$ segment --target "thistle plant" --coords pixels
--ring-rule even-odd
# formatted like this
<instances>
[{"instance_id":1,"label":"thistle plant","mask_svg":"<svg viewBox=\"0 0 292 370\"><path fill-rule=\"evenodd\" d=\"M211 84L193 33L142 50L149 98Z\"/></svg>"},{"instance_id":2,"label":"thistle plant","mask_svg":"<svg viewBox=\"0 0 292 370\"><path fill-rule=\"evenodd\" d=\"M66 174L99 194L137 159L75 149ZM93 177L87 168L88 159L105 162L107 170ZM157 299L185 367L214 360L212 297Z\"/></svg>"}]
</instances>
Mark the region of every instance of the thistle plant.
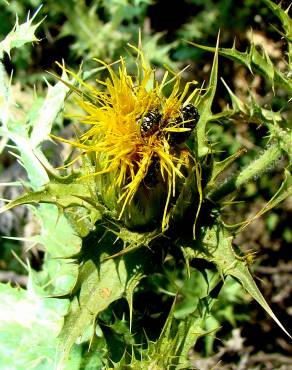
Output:
<instances>
[{"instance_id":1,"label":"thistle plant","mask_svg":"<svg viewBox=\"0 0 292 370\"><path fill-rule=\"evenodd\" d=\"M42 221L42 242L47 250L44 265L48 271L47 276L31 274L32 282L38 280L43 294L58 301L65 300L69 305L58 340L56 368L63 368L74 358L93 364L94 368L145 369L185 369L191 366L188 357L189 350L201 336L210 335L205 324L212 311L212 307L228 277L235 278L289 336L260 292L249 271L250 255L245 255L234 248L233 241L236 235L254 219L268 211L292 193L290 167L291 161L291 134L289 126L281 117L280 112L266 111L253 100L249 104L240 101L227 86L233 106L218 114L212 114L212 105L216 91L218 75L218 53L244 63L253 73L262 73L276 91L277 85L286 91L289 101L292 87L291 72L291 20L286 12L269 1L264 0L281 21L284 29L282 33L288 44L287 73L279 72L265 52L259 53L253 46L243 54L234 49L219 49L219 36L216 48L204 48L215 53L209 83L200 87L195 80L184 84L180 73L167 70L158 78L155 70L148 62L142 49L129 45L136 59L136 74L129 73L127 65L132 61L124 58L109 64L97 59L98 71L106 72L109 77L90 83L82 70L77 73L59 63L62 73L57 84L49 87L48 95L34 118L25 126L16 121L8 109L1 116L3 135L15 143L19 159L28 172L31 187L24 195L4 206L2 212L21 204L31 204ZM207 125L219 119L233 120L240 116L256 121L269 129L269 146L256 159L230 176L224 173L247 150L243 149L220 161L216 160L216 146L209 142ZM235 225L227 225L222 218L222 207L234 200L240 188L260 174L271 171L280 158L286 158L281 187L261 211L252 218ZM75 95L78 105L85 112L74 116L82 125L75 139L70 140L50 134L53 123L70 93ZM41 143L49 138L63 142L72 149L73 156L59 170L51 167L41 149ZM2 72L2 99L9 108L11 92ZM191 297L187 296L185 288L191 282L193 286ZM170 277L173 270L177 276L178 284ZM34 30L30 19L28 25L33 35ZM7 41L0 50L7 51Z\"/></svg>"},{"instance_id":2,"label":"thistle plant","mask_svg":"<svg viewBox=\"0 0 292 370\"><path fill-rule=\"evenodd\" d=\"M186 146L181 146L194 129L199 117L198 112L194 105L190 103L198 94L199 89L194 89L191 94L187 94L191 84L187 84L182 92L180 92L180 77L176 75L170 79L166 70L160 85L155 79L155 73L147 64L141 51L136 49L138 56L137 64L138 68L137 75L133 79L128 73L123 59L119 60L120 66L116 74L112 67L100 61L108 71L110 77L105 81L96 81L106 89L102 90L93 87L84 82L72 72L61 66L63 70L77 80L83 89L70 86L80 98L79 105L85 110L86 114L81 120L92 127L80 136L78 141L74 142L58 138L60 140L80 149L89 164L86 166L88 173L83 169L84 177L95 177L96 188L92 192L100 194L101 200L109 210L116 213L119 221L125 214L124 221L129 228L134 228L152 223L162 217L161 227L162 231L166 231L169 215L170 202L175 196L178 185L178 180L185 178L184 174L191 162L191 153ZM167 97L162 93L168 84L173 83L172 93ZM160 198L164 198L164 212L160 214L161 203Z\"/></svg>"}]
</instances>

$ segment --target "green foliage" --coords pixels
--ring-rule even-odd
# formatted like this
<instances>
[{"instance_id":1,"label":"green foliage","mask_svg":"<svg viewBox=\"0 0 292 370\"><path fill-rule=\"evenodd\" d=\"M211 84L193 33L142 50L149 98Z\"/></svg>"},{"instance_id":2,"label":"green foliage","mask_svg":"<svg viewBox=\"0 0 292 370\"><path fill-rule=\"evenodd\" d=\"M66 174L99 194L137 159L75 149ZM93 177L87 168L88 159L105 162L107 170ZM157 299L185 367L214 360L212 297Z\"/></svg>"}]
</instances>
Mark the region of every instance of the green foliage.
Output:
<instances>
[{"instance_id":1,"label":"green foliage","mask_svg":"<svg viewBox=\"0 0 292 370\"><path fill-rule=\"evenodd\" d=\"M237 51L235 43L231 49L225 48L219 48L218 52L222 55L245 66L249 69L251 73L258 73L262 75L272 84L272 88L277 87L283 87L290 94L292 93L291 86L291 78L280 71L275 67L266 51L263 49L261 52L257 50L256 45L252 43L249 49L244 52ZM209 51L215 52L215 48L205 46L201 46L195 43L190 43L193 45Z\"/></svg>"},{"instance_id":2,"label":"green foliage","mask_svg":"<svg viewBox=\"0 0 292 370\"><path fill-rule=\"evenodd\" d=\"M135 288L145 273L146 263L142 265L138 262L142 255L133 254L114 259L105 259L111 252L111 245L104 241L105 248L95 245L91 241L92 254L85 257L88 258L79 271L79 280L77 285L80 285L80 291L77 297L73 298L70 311L67 315L60 339L62 357L66 358L75 342L84 332L88 327L91 328L91 335L94 335L95 323L99 313L103 311L112 303L123 297L128 300L130 312L132 309L133 293ZM100 242L96 237L96 244ZM116 331L115 326L112 330Z\"/></svg>"},{"instance_id":3,"label":"green foliage","mask_svg":"<svg viewBox=\"0 0 292 370\"><path fill-rule=\"evenodd\" d=\"M289 16L289 7L285 10L282 9L281 6L276 5L275 3L270 0L264 0L264 2L272 11L277 18L281 21L283 30L285 32L279 31L278 31L280 35L281 35L286 39L288 47L288 59L289 67L291 70L292 66L292 21L290 17Z\"/></svg>"},{"instance_id":4,"label":"green foliage","mask_svg":"<svg viewBox=\"0 0 292 370\"><path fill-rule=\"evenodd\" d=\"M31 277L27 290L17 288L13 288L9 285L0 284L1 301L0 306L1 311L0 328L0 342L1 368L4 370L13 369L17 370L22 368L41 369L53 368L56 354L57 336L63 324L63 317L68 308L69 301L41 297L40 292L36 293ZM77 369L73 363L68 363L68 368Z\"/></svg>"},{"instance_id":5,"label":"green foliage","mask_svg":"<svg viewBox=\"0 0 292 370\"><path fill-rule=\"evenodd\" d=\"M4 53L6 53L10 56L11 49L15 48L19 48L27 43L39 41L35 36L35 32L41 22L34 25L32 23L38 12L38 10L32 18L28 18L26 22L19 25L18 20L16 20L15 26L11 31L0 44L0 58L3 58Z\"/></svg>"},{"instance_id":6,"label":"green foliage","mask_svg":"<svg viewBox=\"0 0 292 370\"><path fill-rule=\"evenodd\" d=\"M72 44L71 49L78 57L82 57L86 61L91 61L94 56L104 60L110 60L117 59L123 52L124 46L127 42L136 43L138 39L139 29L142 25L142 21L145 15L147 7L150 3L150 0L139 0L131 1L127 0L117 1L113 0L107 1L93 1L90 6L87 6L85 0L79 1L71 1L60 4L55 2L56 11L66 16L66 20L58 37L63 37L75 35L77 40ZM164 46L160 49L155 46L159 38L159 34L153 38L146 37L145 41L149 43L149 58L161 64L167 61L171 62L167 56L167 52L169 48ZM104 16L98 16L99 11Z\"/></svg>"}]
</instances>

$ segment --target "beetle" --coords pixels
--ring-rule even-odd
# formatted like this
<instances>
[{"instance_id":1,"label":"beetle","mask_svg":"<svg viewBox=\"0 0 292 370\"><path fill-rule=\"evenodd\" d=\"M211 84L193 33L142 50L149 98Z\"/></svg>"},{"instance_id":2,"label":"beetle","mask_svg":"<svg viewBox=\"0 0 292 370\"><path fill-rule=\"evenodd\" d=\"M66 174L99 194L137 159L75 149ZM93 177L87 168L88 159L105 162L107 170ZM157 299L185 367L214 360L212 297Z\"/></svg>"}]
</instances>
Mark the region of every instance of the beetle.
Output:
<instances>
[{"instance_id":1,"label":"beetle","mask_svg":"<svg viewBox=\"0 0 292 370\"><path fill-rule=\"evenodd\" d=\"M144 138L148 137L158 131L160 126L160 123L162 116L158 109L154 109L149 111L148 112L148 113L144 115L144 116L140 122L140 131L142 138Z\"/></svg>"},{"instance_id":2,"label":"beetle","mask_svg":"<svg viewBox=\"0 0 292 370\"><path fill-rule=\"evenodd\" d=\"M200 117L198 110L193 104L190 103L185 106L181 108L180 112L181 114L173 121L174 125L179 125L179 127L184 128L189 128L190 130L183 132L171 132L170 135L170 142L173 144L180 144L187 140L193 130L198 122Z\"/></svg>"}]
</instances>

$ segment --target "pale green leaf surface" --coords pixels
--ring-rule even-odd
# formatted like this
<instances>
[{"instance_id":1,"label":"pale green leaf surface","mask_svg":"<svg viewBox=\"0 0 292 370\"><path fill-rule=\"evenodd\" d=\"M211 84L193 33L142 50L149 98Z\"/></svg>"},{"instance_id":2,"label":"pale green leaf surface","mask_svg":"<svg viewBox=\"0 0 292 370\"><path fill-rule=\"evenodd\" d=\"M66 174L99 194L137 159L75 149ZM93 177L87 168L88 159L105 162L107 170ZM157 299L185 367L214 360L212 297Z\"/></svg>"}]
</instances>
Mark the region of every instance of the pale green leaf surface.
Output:
<instances>
[{"instance_id":1,"label":"pale green leaf surface","mask_svg":"<svg viewBox=\"0 0 292 370\"><path fill-rule=\"evenodd\" d=\"M65 216L58 210L57 206L48 204L42 204L37 211L39 218L42 224L42 232L40 240L46 247L46 251L54 258L65 258L69 256L77 254L80 250L82 242L80 237L76 233L72 226L69 223Z\"/></svg>"},{"instance_id":2,"label":"pale green leaf surface","mask_svg":"<svg viewBox=\"0 0 292 370\"><path fill-rule=\"evenodd\" d=\"M97 214L92 217L96 220L99 216L98 208L103 207L96 202L92 205L90 204L94 201L90 199L90 193L87 185L80 182L78 183L66 184L50 182L41 190L27 193L12 201L7 204L0 209L0 213L4 212L16 206L24 204L29 204L50 203L55 205L61 208L66 208L72 206L77 206L84 207L91 210L94 214L94 209Z\"/></svg>"},{"instance_id":3,"label":"pale green leaf surface","mask_svg":"<svg viewBox=\"0 0 292 370\"><path fill-rule=\"evenodd\" d=\"M49 181L49 178L45 169L39 161L34 153L34 149L29 140L29 138L22 122L18 122L11 126L7 132L7 136L14 142L17 148L20 153L20 161L27 173L30 181L31 186L35 189L43 185Z\"/></svg>"},{"instance_id":4,"label":"pale green leaf surface","mask_svg":"<svg viewBox=\"0 0 292 370\"><path fill-rule=\"evenodd\" d=\"M29 14L25 23L19 24L17 19L14 27L11 31L5 38L5 39L0 42L0 59L4 58L3 57L4 53L7 53L10 57L10 51L14 48L18 48L26 44L26 43L30 43L39 41L35 35L36 30L42 21L38 22L38 23L33 25L32 23L34 19L39 11L41 7L40 6L33 16L33 17L29 18Z\"/></svg>"},{"instance_id":5,"label":"pale green leaf surface","mask_svg":"<svg viewBox=\"0 0 292 370\"><path fill-rule=\"evenodd\" d=\"M55 204L42 204L34 211L42 223L42 229L41 233L35 240L43 244L47 253L44 269L46 272L42 282L47 284L47 294L60 295L67 294L72 290L76 283L78 272L77 266L68 259L70 256L78 254L82 244L82 240L78 234L77 230L73 229L73 223L69 221L67 217L62 212ZM66 192L66 185L60 184L58 189L62 189L61 196L58 191L50 193L50 190L28 193L4 206L1 210L1 212L18 205L22 204L37 203L41 202L50 203L57 203L56 199L61 199L59 205L65 207L70 205L70 201L76 206L79 200L83 206L83 200L70 195L68 200L66 196L71 193ZM79 186L67 185L71 191L80 195L78 192ZM53 186L53 190L57 190L57 186ZM67 199L62 202L62 197Z\"/></svg>"},{"instance_id":6,"label":"pale green leaf surface","mask_svg":"<svg viewBox=\"0 0 292 370\"><path fill-rule=\"evenodd\" d=\"M10 139L15 143L20 153L20 160L26 171L31 182L31 186L36 188L48 182L49 178L45 170L37 158L34 153L34 148L30 142L28 133L29 129L29 125L16 121L13 116L12 109L14 103L9 82L3 66L0 61L0 117L2 124L1 131L1 135Z\"/></svg>"},{"instance_id":7,"label":"pale green leaf surface","mask_svg":"<svg viewBox=\"0 0 292 370\"><path fill-rule=\"evenodd\" d=\"M65 216L60 208L72 205L77 206L79 201L80 206L86 205L91 206L78 197L84 195L84 189L82 185L49 184L43 191L28 193L4 206L0 211L2 212L10 208L21 204L38 203L42 202L47 203L56 203L54 204L42 204L34 211L42 223L42 233L37 237L37 241L43 244L47 253L47 257L45 262L42 282L47 285L46 293L54 295L61 295L70 293L74 287L76 283L78 272L78 266L72 262L69 257L77 255L81 250L82 240L78 231L78 227L74 228L75 223L79 226L80 220L69 219ZM83 232L84 236L90 231L99 216L99 212L92 210L96 216L85 225L86 231Z\"/></svg>"},{"instance_id":8,"label":"pale green leaf surface","mask_svg":"<svg viewBox=\"0 0 292 370\"><path fill-rule=\"evenodd\" d=\"M67 312L69 301L62 299L41 298L35 292L30 283L27 291L20 288L12 288L10 285L0 284L0 346L1 370L21 370L25 369L46 370L50 370L54 369L57 342L56 338L60 331L63 323L63 317ZM70 362L68 368L66 364L63 369L77 370L79 367Z\"/></svg>"},{"instance_id":9,"label":"pale green leaf surface","mask_svg":"<svg viewBox=\"0 0 292 370\"><path fill-rule=\"evenodd\" d=\"M35 148L44 141L48 140L48 136L51 132L52 128L57 116L63 108L64 101L67 93L69 89L65 84L60 81L53 86L48 84L48 89L46 97L43 102L40 108L36 113L31 119L29 123L32 128L30 139L31 145ZM67 76L64 71L61 77L64 81L67 81Z\"/></svg>"},{"instance_id":10,"label":"pale green leaf surface","mask_svg":"<svg viewBox=\"0 0 292 370\"><path fill-rule=\"evenodd\" d=\"M6 126L9 121L11 113L10 110L11 100L11 92L10 87L4 66L0 59L0 119L2 123L2 125Z\"/></svg>"},{"instance_id":11,"label":"pale green leaf surface","mask_svg":"<svg viewBox=\"0 0 292 370\"><path fill-rule=\"evenodd\" d=\"M46 257L42 267L43 271L39 273L42 285L43 285L46 292L46 296L59 297L67 296L71 293L75 286L77 281L78 275L78 266L74 261L69 259L63 260L56 259L52 258L49 254L46 254Z\"/></svg>"},{"instance_id":12,"label":"pale green leaf surface","mask_svg":"<svg viewBox=\"0 0 292 370\"><path fill-rule=\"evenodd\" d=\"M98 260L95 261L91 259L85 262L80 273L79 279L82 283L78 299L76 295L71 304L71 309L65 320L65 323L60 338L60 350L61 362L68 356L72 347L78 338L82 336L85 329L93 324L98 314L109 306L113 302L125 296L129 300L129 296L125 294L128 289L133 292L134 288L139 282L143 275L142 267L134 253L126 255L121 258L109 259L105 260L99 264ZM100 245L95 248L101 248Z\"/></svg>"},{"instance_id":13,"label":"pale green leaf surface","mask_svg":"<svg viewBox=\"0 0 292 370\"><path fill-rule=\"evenodd\" d=\"M49 178L44 168L34 154L34 148L30 142L28 133L29 129L29 125L22 122L16 121L12 114L13 98L9 84L2 64L0 64L0 117L2 124L1 135L8 138L14 142L20 154L20 161L26 170L31 183L31 186L35 188L48 182Z\"/></svg>"},{"instance_id":14,"label":"pale green leaf surface","mask_svg":"<svg viewBox=\"0 0 292 370\"><path fill-rule=\"evenodd\" d=\"M12 113L12 109L14 105L14 100L8 80L3 66L0 63L0 117L2 124L1 134L14 142L20 154L20 160L28 175L32 187L36 189L48 182L49 178L45 169L42 163L44 157L38 146L44 141L49 139L49 133L51 132L52 126L63 107L64 100L69 89L64 83L59 82L53 86L49 85L46 98L42 101L38 98L35 99L35 103L26 115L27 121L25 122L16 120ZM62 76L64 81L67 81L67 77L64 72Z\"/></svg>"}]
</instances>

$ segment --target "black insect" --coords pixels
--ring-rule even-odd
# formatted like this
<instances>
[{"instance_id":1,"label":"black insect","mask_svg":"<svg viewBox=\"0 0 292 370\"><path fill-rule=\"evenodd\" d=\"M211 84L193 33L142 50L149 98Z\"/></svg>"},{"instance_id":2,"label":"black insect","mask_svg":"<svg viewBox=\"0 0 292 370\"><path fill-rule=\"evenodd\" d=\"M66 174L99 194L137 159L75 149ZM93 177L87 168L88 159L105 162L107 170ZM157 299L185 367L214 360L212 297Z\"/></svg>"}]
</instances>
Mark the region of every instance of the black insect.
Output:
<instances>
[{"instance_id":1,"label":"black insect","mask_svg":"<svg viewBox=\"0 0 292 370\"><path fill-rule=\"evenodd\" d=\"M157 131L159 130L160 123L162 116L158 109L153 109L155 110L150 110L140 121L140 132L142 137L144 138L149 136L153 134Z\"/></svg>"},{"instance_id":2,"label":"black insect","mask_svg":"<svg viewBox=\"0 0 292 370\"><path fill-rule=\"evenodd\" d=\"M193 104L190 103L181 109L181 115L174 120L174 125L179 125L177 126L183 128L187 128L191 129L189 131L181 132L171 132L170 135L170 142L172 143L179 144L187 140L193 130L198 122L200 117L199 113L197 109Z\"/></svg>"},{"instance_id":3,"label":"black insect","mask_svg":"<svg viewBox=\"0 0 292 370\"><path fill-rule=\"evenodd\" d=\"M192 104L190 103L183 107L182 112L184 122L185 121L189 121L184 123L184 127L190 128L194 128L197 123L198 122L200 117L197 108Z\"/></svg>"}]
</instances>

